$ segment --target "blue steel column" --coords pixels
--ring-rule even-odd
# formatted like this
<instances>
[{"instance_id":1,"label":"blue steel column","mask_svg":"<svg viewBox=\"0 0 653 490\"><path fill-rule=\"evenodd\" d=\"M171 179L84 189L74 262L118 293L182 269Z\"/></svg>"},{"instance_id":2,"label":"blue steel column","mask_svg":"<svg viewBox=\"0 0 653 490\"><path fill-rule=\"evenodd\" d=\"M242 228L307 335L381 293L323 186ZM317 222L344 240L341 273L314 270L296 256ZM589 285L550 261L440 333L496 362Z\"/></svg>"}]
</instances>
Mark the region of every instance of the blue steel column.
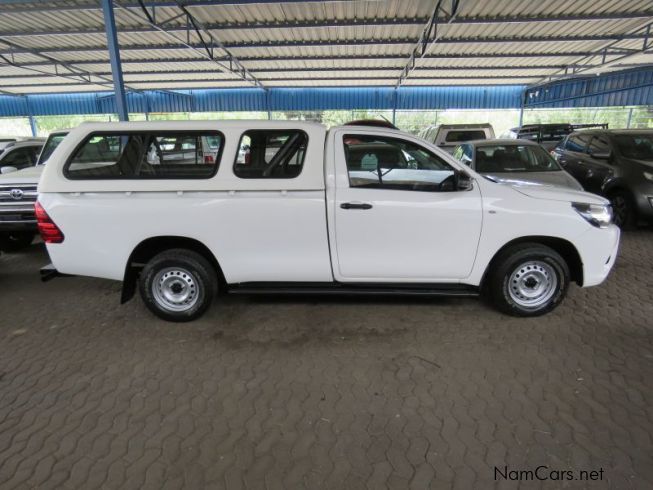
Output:
<instances>
[{"instance_id":1,"label":"blue steel column","mask_svg":"<svg viewBox=\"0 0 653 490\"><path fill-rule=\"evenodd\" d=\"M34 116L30 114L28 117L33 138L37 136L38 129L37 131L37 125Z\"/></svg>"},{"instance_id":2,"label":"blue steel column","mask_svg":"<svg viewBox=\"0 0 653 490\"><path fill-rule=\"evenodd\" d=\"M33 138L34 137L38 136L37 135L38 130L35 118L34 118L30 101L28 96L25 96L25 100L27 111L28 118Z\"/></svg>"},{"instance_id":3,"label":"blue steel column","mask_svg":"<svg viewBox=\"0 0 653 490\"><path fill-rule=\"evenodd\" d=\"M398 89L396 86L393 93L393 101L392 120L392 124L396 126L396 113L397 107Z\"/></svg>"},{"instance_id":4,"label":"blue steel column","mask_svg":"<svg viewBox=\"0 0 653 490\"><path fill-rule=\"evenodd\" d=\"M112 72L112 76L114 85L115 99L118 116L121 121L128 121L128 115L124 84L118 44L112 0L101 0L103 10L106 34Z\"/></svg>"}]
</instances>

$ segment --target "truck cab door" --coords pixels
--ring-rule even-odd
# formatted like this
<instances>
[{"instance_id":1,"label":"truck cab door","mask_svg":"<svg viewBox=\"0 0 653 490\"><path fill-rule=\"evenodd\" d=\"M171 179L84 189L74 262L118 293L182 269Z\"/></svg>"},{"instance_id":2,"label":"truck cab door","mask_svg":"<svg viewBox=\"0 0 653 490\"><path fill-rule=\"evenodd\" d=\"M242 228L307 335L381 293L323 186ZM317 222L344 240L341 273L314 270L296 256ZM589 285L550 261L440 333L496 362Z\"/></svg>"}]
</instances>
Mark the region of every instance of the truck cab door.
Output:
<instances>
[{"instance_id":1,"label":"truck cab door","mask_svg":"<svg viewBox=\"0 0 653 490\"><path fill-rule=\"evenodd\" d=\"M612 151L610 142L606 136L597 133L592 139L588 148L586 177L587 185L586 190L598 194L602 194L603 184L610 174L613 169Z\"/></svg>"},{"instance_id":2,"label":"truck cab door","mask_svg":"<svg viewBox=\"0 0 653 490\"><path fill-rule=\"evenodd\" d=\"M457 190L455 166L434 152L422 146L419 139L390 133L377 133L348 128L335 131L333 142L335 188L329 190L329 220L334 276L340 282L428 283L447 282L459 282L471 273L481 232L482 216L482 200L478 186L473 184L466 190Z\"/></svg>"},{"instance_id":3,"label":"truck cab door","mask_svg":"<svg viewBox=\"0 0 653 490\"><path fill-rule=\"evenodd\" d=\"M560 153L558 160L563 169L570 173L587 190L587 157L586 150L591 138L591 134L573 133L567 139L564 149Z\"/></svg>"}]
</instances>

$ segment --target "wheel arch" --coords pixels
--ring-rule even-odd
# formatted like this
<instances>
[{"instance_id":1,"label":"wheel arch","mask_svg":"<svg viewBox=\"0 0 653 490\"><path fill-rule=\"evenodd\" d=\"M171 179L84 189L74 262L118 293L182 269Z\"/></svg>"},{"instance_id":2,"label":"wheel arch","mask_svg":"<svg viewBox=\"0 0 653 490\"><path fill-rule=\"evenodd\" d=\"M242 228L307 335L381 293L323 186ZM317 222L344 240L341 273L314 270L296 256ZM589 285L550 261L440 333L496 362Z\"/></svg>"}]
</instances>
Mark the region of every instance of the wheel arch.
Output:
<instances>
[{"instance_id":1,"label":"wheel arch","mask_svg":"<svg viewBox=\"0 0 653 490\"><path fill-rule=\"evenodd\" d=\"M135 294L137 281L141 271L145 264L153 257L159 253L169 249L178 248L188 249L200 254L210 262L217 274L220 286L227 283L220 265L217 259L207 246L198 240L188 237L167 235L161 236L151 237L140 242L133 250L126 263L122 286L121 303L129 301Z\"/></svg>"},{"instance_id":2,"label":"wheel arch","mask_svg":"<svg viewBox=\"0 0 653 490\"><path fill-rule=\"evenodd\" d=\"M581 287L583 284L583 265L581 257L575 246L569 241L560 237L544 236L525 236L511 240L496 251L485 270L481 282L482 287L489 273L495 265L498 257L507 249L515 245L526 243L530 243L548 246L562 256L569 268L571 280L575 282Z\"/></svg>"},{"instance_id":3,"label":"wheel arch","mask_svg":"<svg viewBox=\"0 0 653 490\"><path fill-rule=\"evenodd\" d=\"M606 181L602 187L602 192L606 197L615 192L619 191L627 193L632 199L633 195L626 180L622 178L617 178Z\"/></svg>"}]
</instances>

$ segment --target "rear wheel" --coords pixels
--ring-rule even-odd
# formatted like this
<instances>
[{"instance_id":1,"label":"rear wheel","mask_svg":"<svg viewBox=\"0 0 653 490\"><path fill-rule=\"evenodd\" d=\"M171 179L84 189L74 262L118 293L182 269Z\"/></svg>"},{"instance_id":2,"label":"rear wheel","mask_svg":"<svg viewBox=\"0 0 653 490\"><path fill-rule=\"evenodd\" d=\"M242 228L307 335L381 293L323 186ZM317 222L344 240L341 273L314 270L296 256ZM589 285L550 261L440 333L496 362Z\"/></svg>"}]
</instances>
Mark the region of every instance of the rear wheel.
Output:
<instances>
[{"instance_id":1,"label":"rear wheel","mask_svg":"<svg viewBox=\"0 0 653 490\"><path fill-rule=\"evenodd\" d=\"M217 275L210 263L201 255L190 250L180 249L173 249L158 254L148 262L141 273L139 280L139 289L141 297L148 308L156 315L165 320L177 322L184 322L193 320L200 317L210 306L217 292Z\"/></svg>"},{"instance_id":2,"label":"rear wheel","mask_svg":"<svg viewBox=\"0 0 653 490\"><path fill-rule=\"evenodd\" d=\"M486 291L495 307L501 311L516 316L536 316L544 314L556 308L564 298L568 287L570 274L568 266L564 259L551 248L534 243L515 245L502 252L494 262L486 286Z\"/></svg>"},{"instance_id":3,"label":"rear wheel","mask_svg":"<svg viewBox=\"0 0 653 490\"><path fill-rule=\"evenodd\" d=\"M631 229L635 228L637 220L636 211L632 198L627 192L621 190L617 190L609 194L609 198L613 210L614 222L616 225L623 229Z\"/></svg>"},{"instance_id":4,"label":"rear wheel","mask_svg":"<svg viewBox=\"0 0 653 490\"><path fill-rule=\"evenodd\" d=\"M4 233L0 235L0 250L7 252L15 252L23 249L31 245L35 235L33 232L14 232L10 233Z\"/></svg>"}]
</instances>

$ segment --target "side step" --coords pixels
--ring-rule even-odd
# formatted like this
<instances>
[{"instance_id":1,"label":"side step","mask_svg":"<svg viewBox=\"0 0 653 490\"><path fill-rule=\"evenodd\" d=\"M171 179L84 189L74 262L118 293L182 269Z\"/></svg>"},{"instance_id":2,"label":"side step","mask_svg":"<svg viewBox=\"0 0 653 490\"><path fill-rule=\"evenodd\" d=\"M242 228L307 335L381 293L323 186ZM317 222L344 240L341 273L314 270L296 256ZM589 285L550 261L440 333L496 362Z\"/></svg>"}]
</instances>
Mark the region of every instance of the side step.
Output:
<instances>
[{"instance_id":1,"label":"side step","mask_svg":"<svg viewBox=\"0 0 653 490\"><path fill-rule=\"evenodd\" d=\"M480 295L479 288L474 286L453 284L375 284L311 283L267 283L254 282L229 285L228 290L229 294L256 294L289 295L330 295L393 296L458 297L475 297Z\"/></svg>"}]
</instances>

